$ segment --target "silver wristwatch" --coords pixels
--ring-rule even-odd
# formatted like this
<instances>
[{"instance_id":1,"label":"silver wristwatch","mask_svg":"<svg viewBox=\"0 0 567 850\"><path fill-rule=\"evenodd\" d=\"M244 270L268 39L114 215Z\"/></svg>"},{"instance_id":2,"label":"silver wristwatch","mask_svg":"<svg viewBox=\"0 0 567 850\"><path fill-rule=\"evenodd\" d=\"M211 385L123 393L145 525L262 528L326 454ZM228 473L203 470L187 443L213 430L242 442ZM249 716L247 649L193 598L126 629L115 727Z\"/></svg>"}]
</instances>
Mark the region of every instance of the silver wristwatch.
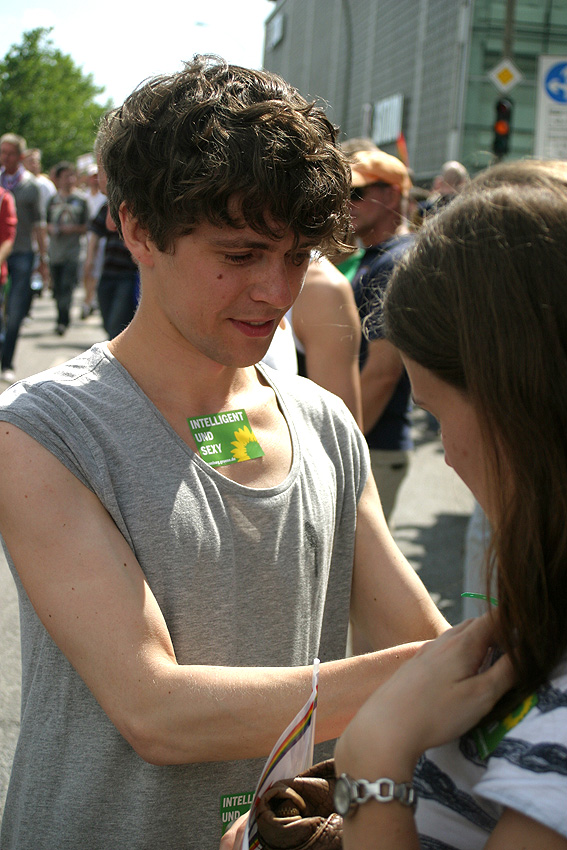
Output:
<instances>
[{"instance_id":1,"label":"silver wristwatch","mask_svg":"<svg viewBox=\"0 0 567 850\"><path fill-rule=\"evenodd\" d=\"M417 801L414 786L410 782L396 783L388 778L380 778L373 782L362 779L356 781L344 773L336 780L334 795L335 808L338 814L344 817L352 816L360 804L373 800L383 803L398 801L404 806L415 807Z\"/></svg>"}]
</instances>

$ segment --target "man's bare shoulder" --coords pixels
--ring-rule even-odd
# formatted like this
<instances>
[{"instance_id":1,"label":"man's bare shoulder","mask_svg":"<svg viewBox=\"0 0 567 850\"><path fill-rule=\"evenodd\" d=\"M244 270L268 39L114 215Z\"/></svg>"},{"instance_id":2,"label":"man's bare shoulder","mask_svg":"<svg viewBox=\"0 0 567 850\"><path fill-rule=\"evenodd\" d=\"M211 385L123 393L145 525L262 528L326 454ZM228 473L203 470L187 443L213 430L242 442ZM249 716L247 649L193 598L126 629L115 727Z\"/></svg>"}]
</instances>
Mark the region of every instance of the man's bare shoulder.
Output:
<instances>
[{"instance_id":1,"label":"man's bare shoulder","mask_svg":"<svg viewBox=\"0 0 567 850\"><path fill-rule=\"evenodd\" d=\"M350 290L350 284L346 277L326 257L322 256L310 262L307 272L305 282L306 287L316 286L325 288L342 289L346 287Z\"/></svg>"},{"instance_id":2,"label":"man's bare shoulder","mask_svg":"<svg viewBox=\"0 0 567 850\"><path fill-rule=\"evenodd\" d=\"M305 284L293 307L293 325L295 333L306 348L308 344L307 336L314 333L332 333L334 328L339 330L341 339L344 339L344 326L350 329L355 347L359 345L360 333L360 323L353 292L349 280L327 259L323 257L312 262L308 268Z\"/></svg>"},{"instance_id":3,"label":"man's bare shoulder","mask_svg":"<svg viewBox=\"0 0 567 850\"><path fill-rule=\"evenodd\" d=\"M6 485L9 472L14 474L21 473L35 479L37 473L37 463L48 465L52 463L60 465L58 460L34 436L10 421L2 420L0 424L0 461L3 470L2 485Z\"/></svg>"}]
</instances>

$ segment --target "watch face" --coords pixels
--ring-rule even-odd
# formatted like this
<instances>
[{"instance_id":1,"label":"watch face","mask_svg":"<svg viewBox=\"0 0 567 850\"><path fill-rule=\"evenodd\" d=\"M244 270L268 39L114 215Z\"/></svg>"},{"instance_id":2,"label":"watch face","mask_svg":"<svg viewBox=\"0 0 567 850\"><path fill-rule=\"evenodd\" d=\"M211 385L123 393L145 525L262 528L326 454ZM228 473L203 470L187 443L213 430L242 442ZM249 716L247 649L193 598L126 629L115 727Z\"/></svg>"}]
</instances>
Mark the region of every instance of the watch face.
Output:
<instances>
[{"instance_id":1,"label":"watch face","mask_svg":"<svg viewBox=\"0 0 567 850\"><path fill-rule=\"evenodd\" d=\"M338 778L335 785L334 800L337 813L344 817L349 813L352 804L351 787L349 780L346 776L343 775Z\"/></svg>"}]
</instances>

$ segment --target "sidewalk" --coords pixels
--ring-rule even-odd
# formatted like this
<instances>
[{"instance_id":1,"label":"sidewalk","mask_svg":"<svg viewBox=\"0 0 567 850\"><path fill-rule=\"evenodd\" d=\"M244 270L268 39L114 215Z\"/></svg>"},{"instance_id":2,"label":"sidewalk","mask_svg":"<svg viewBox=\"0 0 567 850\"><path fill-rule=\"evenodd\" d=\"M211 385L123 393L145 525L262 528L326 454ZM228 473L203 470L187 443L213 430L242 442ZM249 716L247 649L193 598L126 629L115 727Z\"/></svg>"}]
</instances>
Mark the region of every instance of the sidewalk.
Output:
<instances>
[{"instance_id":1,"label":"sidewalk","mask_svg":"<svg viewBox=\"0 0 567 850\"><path fill-rule=\"evenodd\" d=\"M50 293L46 293L33 299L31 311L32 319L27 319L21 329L14 357L16 381L63 362L98 342L106 338L99 312L82 321L79 317L83 294L82 289L76 289L71 312L71 323L64 336L59 336L55 333L56 317L56 308ZM0 380L0 393L7 388L7 384Z\"/></svg>"},{"instance_id":2,"label":"sidewalk","mask_svg":"<svg viewBox=\"0 0 567 850\"><path fill-rule=\"evenodd\" d=\"M454 625L461 621L461 603L464 538L468 521L474 505L473 496L454 471L445 464L443 447L439 436L426 430L426 415L421 410L414 410L414 430L415 451L408 475L402 485L392 517L393 535L402 551L416 570L436 603L450 623Z\"/></svg>"}]
</instances>

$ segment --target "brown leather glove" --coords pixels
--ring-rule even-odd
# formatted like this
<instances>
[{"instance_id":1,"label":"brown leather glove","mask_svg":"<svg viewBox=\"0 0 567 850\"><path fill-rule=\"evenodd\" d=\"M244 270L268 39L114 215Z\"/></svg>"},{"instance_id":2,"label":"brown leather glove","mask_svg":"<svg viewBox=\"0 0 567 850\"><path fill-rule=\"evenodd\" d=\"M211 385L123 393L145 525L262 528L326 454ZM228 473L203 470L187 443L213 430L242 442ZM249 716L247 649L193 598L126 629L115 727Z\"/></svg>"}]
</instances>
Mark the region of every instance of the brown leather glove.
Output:
<instances>
[{"instance_id":1,"label":"brown leather glove","mask_svg":"<svg viewBox=\"0 0 567 850\"><path fill-rule=\"evenodd\" d=\"M333 758L316 765L293 779L277 781L260 799L256 818L259 838L263 850L337 850L342 850L342 818L335 812L333 795L336 782Z\"/></svg>"}]
</instances>

